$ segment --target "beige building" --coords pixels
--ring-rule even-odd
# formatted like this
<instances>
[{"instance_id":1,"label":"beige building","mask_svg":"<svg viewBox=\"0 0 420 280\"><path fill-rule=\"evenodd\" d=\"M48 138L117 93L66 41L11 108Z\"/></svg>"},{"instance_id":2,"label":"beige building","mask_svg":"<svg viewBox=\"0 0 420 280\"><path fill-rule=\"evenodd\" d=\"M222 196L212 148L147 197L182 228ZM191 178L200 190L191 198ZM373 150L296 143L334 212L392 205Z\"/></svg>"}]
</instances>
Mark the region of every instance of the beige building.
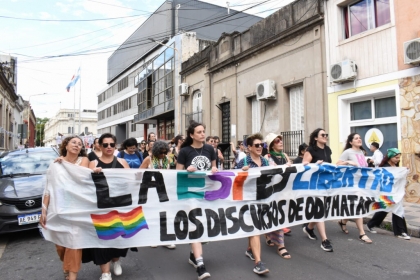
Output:
<instances>
[{"instance_id":1,"label":"beige building","mask_svg":"<svg viewBox=\"0 0 420 280\"><path fill-rule=\"evenodd\" d=\"M271 132L283 134L286 154L296 155L299 144L307 142L310 132L319 127L328 129L327 100L326 91L325 38L323 11L323 0L300 0L290 4L252 26L242 33L223 34L218 41L182 64L182 83L188 86L188 90L182 98L182 110L185 130L190 119L205 122L207 135L218 135L224 143L242 141L245 136L260 131L264 136Z\"/></svg>"},{"instance_id":2,"label":"beige building","mask_svg":"<svg viewBox=\"0 0 420 280\"><path fill-rule=\"evenodd\" d=\"M60 109L55 116L50 119L45 125L44 132L45 138L43 142L45 146L56 146L61 143L60 140L64 137L76 134L79 135L88 135L92 134L93 136L97 136L97 115L96 110L89 110L85 109L81 111L80 126L80 132L79 129L79 113L77 110L75 114L74 109Z\"/></svg>"}]
</instances>

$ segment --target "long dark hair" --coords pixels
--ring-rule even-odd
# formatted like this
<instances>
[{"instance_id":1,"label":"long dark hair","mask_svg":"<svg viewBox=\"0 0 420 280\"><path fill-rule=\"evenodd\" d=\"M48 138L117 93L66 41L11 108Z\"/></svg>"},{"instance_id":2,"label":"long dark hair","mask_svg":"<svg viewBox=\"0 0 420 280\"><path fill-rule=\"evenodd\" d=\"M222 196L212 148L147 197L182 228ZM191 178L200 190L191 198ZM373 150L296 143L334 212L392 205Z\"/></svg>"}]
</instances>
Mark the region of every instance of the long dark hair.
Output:
<instances>
[{"instance_id":1,"label":"long dark hair","mask_svg":"<svg viewBox=\"0 0 420 280\"><path fill-rule=\"evenodd\" d=\"M314 138L318 138L318 136L319 132L323 130L326 131L322 128L318 128L314 130L310 135L309 142L309 146L310 146L314 148L318 147L317 146L317 140Z\"/></svg>"},{"instance_id":2,"label":"long dark hair","mask_svg":"<svg viewBox=\"0 0 420 280\"><path fill-rule=\"evenodd\" d=\"M180 134L178 135L172 140L176 147L177 145L178 147L178 142L182 139L184 138L183 135Z\"/></svg>"},{"instance_id":3,"label":"long dark hair","mask_svg":"<svg viewBox=\"0 0 420 280\"><path fill-rule=\"evenodd\" d=\"M205 129L205 125L194 121L191 121L189 126L186 132L186 135L185 140L181 146L181 148L187 147L192 145L193 144L193 140L190 134L194 134L195 130L195 128L199 126L203 126Z\"/></svg>"},{"instance_id":4,"label":"long dark hair","mask_svg":"<svg viewBox=\"0 0 420 280\"><path fill-rule=\"evenodd\" d=\"M353 132L355 133L350 133L352 134L348 135L346 142L346 144L344 148L344 151L350 148L352 148L351 142L352 142L355 136L355 135L359 135L360 134Z\"/></svg>"}]
</instances>

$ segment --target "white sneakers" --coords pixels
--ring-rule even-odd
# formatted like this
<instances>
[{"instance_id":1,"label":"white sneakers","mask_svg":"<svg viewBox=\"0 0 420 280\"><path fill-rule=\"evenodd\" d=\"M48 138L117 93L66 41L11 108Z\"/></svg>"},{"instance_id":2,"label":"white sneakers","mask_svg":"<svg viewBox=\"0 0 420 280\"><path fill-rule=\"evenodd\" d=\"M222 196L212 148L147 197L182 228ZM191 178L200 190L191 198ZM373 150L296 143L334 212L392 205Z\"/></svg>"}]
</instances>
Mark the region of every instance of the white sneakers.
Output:
<instances>
[{"instance_id":1,"label":"white sneakers","mask_svg":"<svg viewBox=\"0 0 420 280\"><path fill-rule=\"evenodd\" d=\"M115 262L113 262L113 270L115 275L118 276L122 274L122 272L121 261L119 260Z\"/></svg>"},{"instance_id":2,"label":"white sneakers","mask_svg":"<svg viewBox=\"0 0 420 280\"><path fill-rule=\"evenodd\" d=\"M399 238L406 240L410 240L410 236L403 232L402 234L397 236Z\"/></svg>"},{"instance_id":3,"label":"white sneakers","mask_svg":"<svg viewBox=\"0 0 420 280\"><path fill-rule=\"evenodd\" d=\"M98 279L101 280L112 280L111 273L102 273L102 276Z\"/></svg>"},{"instance_id":4,"label":"white sneakers","mask_svg":"<svg viewBox=\"0 0 420 280\"><path fill-rule=\"evenodd\" d=\"M176 247L176 245L174 244L170 244L172 245L166 245L166 248L171 249L175 249Z\"/></svg>"}]
</instances>

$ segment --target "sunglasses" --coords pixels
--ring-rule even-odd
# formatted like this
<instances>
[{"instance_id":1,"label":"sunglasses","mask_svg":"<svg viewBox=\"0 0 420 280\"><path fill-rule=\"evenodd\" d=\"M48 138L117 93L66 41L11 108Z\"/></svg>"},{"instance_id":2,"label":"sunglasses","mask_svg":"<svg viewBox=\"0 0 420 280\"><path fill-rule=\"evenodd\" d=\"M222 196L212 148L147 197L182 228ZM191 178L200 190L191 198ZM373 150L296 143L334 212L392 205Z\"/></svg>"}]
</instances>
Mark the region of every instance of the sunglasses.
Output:
<instances>
[{"instance_id":1,"label":"sunglasses","mask_svg":"<svg viewBox=\"0 0 420 280\"><path fill-rule=\"evenodd\" d=\"M142 145L145 145L147 143L145 142L141 142Z\"/></svg>"},{"instance_id":2,"label":"sunglasses","mask_svg":"<svg viewBox=\"0 0 420 280\"><path fill-rule=\"evenodd\" d=\"M163 151L159 153L161 154L159 155L165 155L169 152L165 151Z\"/></svg>"},{"instance_id":3,"label":"sunglasses","mask_svg":"<svg viewBox=\"0 0 420 280\"><path fill-rule=\"evenodd\" d=\"M277 144L281 142L282 140L280 138L276 138L276 139L272 141L276 144Z\"/></svg>"},{"instance_id":4,"label":"sunglasses","mask_svg":"<svg viewBox=\"0 0 420 280\"><path fill-rule=\"evenodd\" d=\"M328 137L328 134L320 134L321 137Z\"/></svg>"},{"instance_id":5,"label":"sunglasses","mask_svg":"<svg viewBox=\"0 0 420 280\"><path fill-rule=\"evenodd\" d=\"M253 144L254 147L258 148L263 147L263 143L256 143L258 144Z\"/></svg>"},{"instance_id":6,"label":"sunglasses","mask_svg":"<svg viewBox=\"0 0 420 280\"><path fill-rule=\"evenodd\" d=\"M115 148L115 143L103 143L102 146L104 148L108 148L108 146L113 147L111 148Z\"/></svg>"}]
</instances>

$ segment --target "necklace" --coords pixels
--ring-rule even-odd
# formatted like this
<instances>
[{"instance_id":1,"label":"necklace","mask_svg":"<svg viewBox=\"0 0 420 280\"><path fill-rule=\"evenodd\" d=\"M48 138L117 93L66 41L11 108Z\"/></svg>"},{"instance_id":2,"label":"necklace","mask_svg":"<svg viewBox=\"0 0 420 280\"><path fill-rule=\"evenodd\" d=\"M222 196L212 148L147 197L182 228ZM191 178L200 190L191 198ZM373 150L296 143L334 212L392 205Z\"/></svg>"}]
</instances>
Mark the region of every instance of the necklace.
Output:
<instances>
[{"instance_id":1,"label":"necklace","mask_svg":"<svg viewBox=\"0 0 420 280\"><path fill-rule=\"evenodd\" d=\"M203 151L204 145L201 147L201 151L199 154L196 148L194 148L196 147L190 146L193 147L193 148L199 156L201 156Z\"/></svg>"}]
</instances>

